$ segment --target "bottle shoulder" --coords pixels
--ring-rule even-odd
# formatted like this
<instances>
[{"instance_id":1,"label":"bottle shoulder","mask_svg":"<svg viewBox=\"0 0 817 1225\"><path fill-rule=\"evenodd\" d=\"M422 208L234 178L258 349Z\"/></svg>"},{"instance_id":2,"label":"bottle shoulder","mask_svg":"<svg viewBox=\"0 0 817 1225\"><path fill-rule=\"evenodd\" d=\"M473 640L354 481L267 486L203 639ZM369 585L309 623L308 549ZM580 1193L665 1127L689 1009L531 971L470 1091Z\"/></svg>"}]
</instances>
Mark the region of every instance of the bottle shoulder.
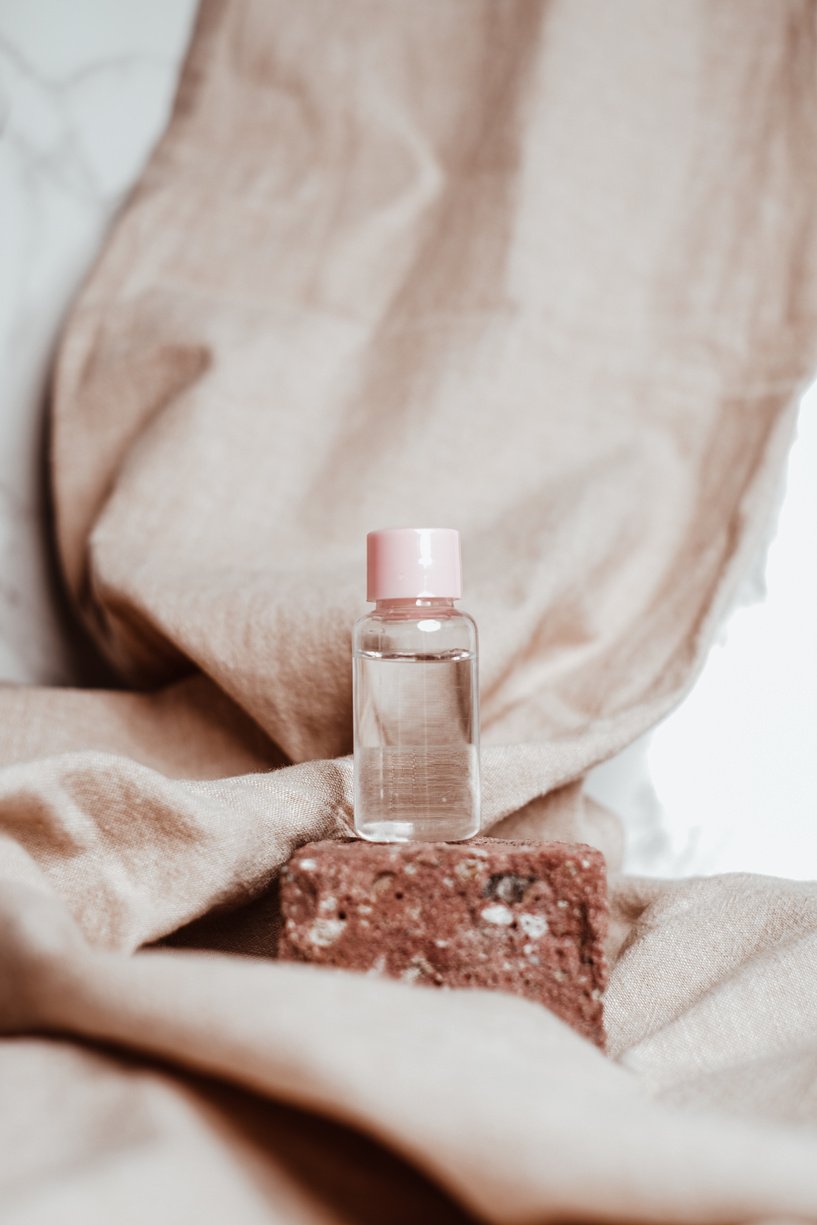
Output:
<instances>
[{"instance_id":1,"label":"bottle shoulder","mask_svg":"<svg viewBox=\"0 0 817 1225\"><path fill-rule=\"evenodd\" d=\"M355 620L352 633L353 649L356 653L374 653L447 654L453 651L475 654L478 648L478 634L475 620L466 612L456 608L436 609L419 608L397 614L372 610Z\"/></svg>"},{"instance_id":2,"label":"bottle shoulder","mask_svg":"<svg viewBox=\"0 0 817 1225\"><path fill-rule=\"evenodd\" d=\"M464 621L476 631L476 621L467 611L453 607L447 607L443 609L429 608L416 608L408 612L402 609L398 612L370 609L361 614L354 622L354 628L363 625L386 625L417 624L434 620L444 624L454 625Z\"/></svg>"}]
</instances>

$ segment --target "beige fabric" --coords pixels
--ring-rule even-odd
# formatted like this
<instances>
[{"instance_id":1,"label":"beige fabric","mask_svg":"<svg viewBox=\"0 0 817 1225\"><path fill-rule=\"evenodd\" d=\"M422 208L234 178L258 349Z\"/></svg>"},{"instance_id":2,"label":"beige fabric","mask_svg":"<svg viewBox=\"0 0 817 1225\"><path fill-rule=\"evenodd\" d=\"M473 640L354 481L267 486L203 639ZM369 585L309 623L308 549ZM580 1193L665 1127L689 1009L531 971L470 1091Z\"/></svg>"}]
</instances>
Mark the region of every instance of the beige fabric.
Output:
<instances>
[{"instance_id":1,"label":"beige fabric","mask_svg":"<svg viewBox=\"0 0 817 1225\"><path fill-rule=\"evenodd\" d=\"M616 883L615 964L608 1001L612 1059L606 1059L545 1012L508 996L427 991L224 955L271 950L276 919L271 881L295 844L342 831L351 813L349 627L362 602L362 534L390 522L451 522L463 530L467 601L481 628L486 821L506 835L588 837L618 863L618 835L608 815L584 802L577 779L667 712L689 683L768 524L792 427L792 401L813 360L817 287L813 4L532 0L303 0L209 1L202 9L171 125L72 314L58 363L53 411L53 478L59 553L76 605L128 691L0 693L0 1017L11 1036L0 1050L3 1221L205 1221L594 1220L696 1222L817 1219L816 887L752 878ZM169 948L129 954L163 937Z\"/></svg>"}]
</instances>

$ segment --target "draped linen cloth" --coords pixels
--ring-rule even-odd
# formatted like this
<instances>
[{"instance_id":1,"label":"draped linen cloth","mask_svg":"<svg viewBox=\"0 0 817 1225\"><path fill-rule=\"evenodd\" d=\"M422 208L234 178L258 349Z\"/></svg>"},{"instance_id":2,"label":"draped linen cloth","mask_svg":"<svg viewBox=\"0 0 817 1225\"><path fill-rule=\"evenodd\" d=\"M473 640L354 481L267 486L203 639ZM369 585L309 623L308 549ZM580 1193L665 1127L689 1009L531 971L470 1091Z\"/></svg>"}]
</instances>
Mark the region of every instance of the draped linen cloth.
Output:
<instances>
[{"instance_id":1,"label":"draped linen cloth","mask_svg":"<svg viewBox=\"0 0 817 1225\"><path fill-rule=\"evenodd\" d=\"M814 364L817 305L817 140L815 10L810 0L693 0L667 7L640 0L345 0L204 0L169 126L71 314L58 357L52 406L51 465L58 558L75 605L116 679L108 690L3 689L0 698L0 1189L3 1222L213 1221L620 1221L709 1222L817 1220L817 886L746 876L660 882L616 877L621 837L614 818L582 797L581 776L657 722L685 692L770 525L799 389ZM275 876L295 845L345 832L351 817L350 624L362 605L362 536L372 527L424 521L461 528L468 608L480 624L485 824L505 836L586 838L608 853L614 915L606 1058L541 1008L496 992L439 992L270 961L276 927Z\"/></svg>"}]
</instances>

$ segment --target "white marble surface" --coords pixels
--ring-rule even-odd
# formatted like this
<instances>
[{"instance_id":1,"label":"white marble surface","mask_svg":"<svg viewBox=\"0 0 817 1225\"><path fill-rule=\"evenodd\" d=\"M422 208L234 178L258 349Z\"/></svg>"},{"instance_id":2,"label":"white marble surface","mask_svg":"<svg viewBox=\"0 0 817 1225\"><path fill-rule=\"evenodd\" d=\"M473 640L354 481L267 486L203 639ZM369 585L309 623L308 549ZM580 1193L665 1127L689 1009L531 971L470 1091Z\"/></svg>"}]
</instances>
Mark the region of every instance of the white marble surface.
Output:
<instances>
[{"instance_id":1,"label":"white marble surface","mask_svg":"<svg viewBox=\"0 0 817 1225\"><path fill-rule=\"evenodd\" d=\"M77 663L50 563L44 490L44 400L53 347L67 307L101 244L108 225L165 124L196 5L191 0L0 0L0 347L0 680L63 683L76 678Z\"/></svg>"},{"instance_id":2,"label":"white marble surface","mask_svg":"<svg viewBox=\"0 0 817 1225\"><path fill-rule=\"evenodd\" d=\"M0 345L0 680L46 684L82 680L76 645L52 575L43 489L43 404L53 346L68 304L105 237L106 229L165 123L194 13L194 0L0 0ZM634 871L663 874L745 870L817 878L817 578L817 391L804 400L800 438L794 450L778 531L765 567L766 592L733 614L690 697L655 733L594 773L590 789L625 816L629 832L628 866Z\"/></svg>"}]
</instances>

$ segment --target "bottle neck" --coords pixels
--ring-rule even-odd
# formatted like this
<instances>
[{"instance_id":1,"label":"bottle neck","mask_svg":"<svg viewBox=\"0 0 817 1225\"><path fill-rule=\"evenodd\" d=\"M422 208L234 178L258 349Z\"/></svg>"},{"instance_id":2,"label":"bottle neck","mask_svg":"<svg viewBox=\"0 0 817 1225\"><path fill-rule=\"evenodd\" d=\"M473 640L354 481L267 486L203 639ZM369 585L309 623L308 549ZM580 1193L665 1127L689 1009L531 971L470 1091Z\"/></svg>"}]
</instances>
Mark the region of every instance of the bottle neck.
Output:
<instances>
[{"instance_id":1,"label":"bottle neck","mask_svg":"<svg viewBox=\"0 0 817 1225\"><path fill-rule=\"evenodd\" d=\"M420 598L404 598L378 599L375 603L375 612L411 613L416 610L427 611L433 609L444 610L453 610L455 602L453 598L433 597L424 597Z\"/></svg>"}]
</instances>

